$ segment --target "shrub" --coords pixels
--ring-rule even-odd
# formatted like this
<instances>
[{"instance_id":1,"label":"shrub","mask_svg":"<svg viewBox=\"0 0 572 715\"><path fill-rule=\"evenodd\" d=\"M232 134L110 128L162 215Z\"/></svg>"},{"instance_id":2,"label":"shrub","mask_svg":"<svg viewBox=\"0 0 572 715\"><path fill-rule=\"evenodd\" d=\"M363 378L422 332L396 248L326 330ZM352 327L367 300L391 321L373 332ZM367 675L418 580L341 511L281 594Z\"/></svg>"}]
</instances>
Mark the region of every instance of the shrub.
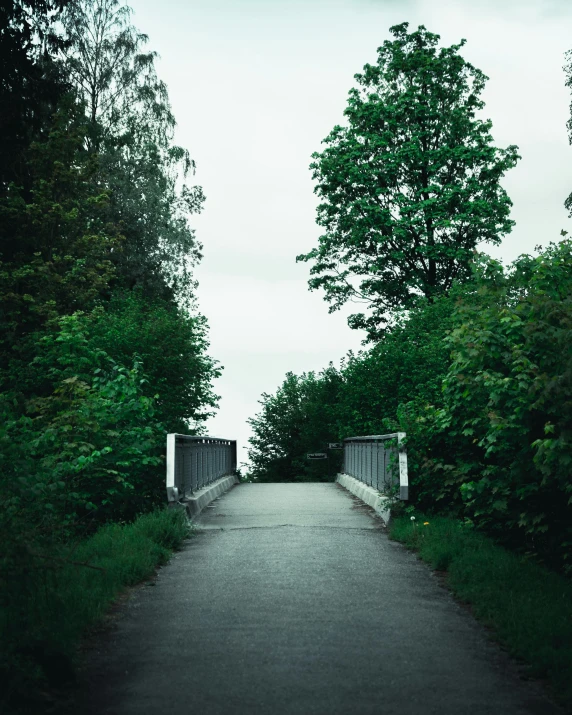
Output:
<instances>
[{"instance_id":1,"label":"shrub","mask_svg":"<svg viewBox=\"0 0 572 715\"><path fill-rule=\"evenodd\" d=\"M173 549L178 548L191 531L183 511L162 509L142 516L129 525L107 524L89 538L64 545L53 545L49 550L43 542L41 552L35 543L21 545L21 554L11 551L8 571L2 569L0 580L0 674L6 685L0 696L0 705L29 713L34 707L42 711L43 698L42 691L45 687L60 687L74 678L76 648L83 633L102 618L110 604L125 587L134 585L152 576L157 566L165 563Z\"/></svg>"}]
</instances>

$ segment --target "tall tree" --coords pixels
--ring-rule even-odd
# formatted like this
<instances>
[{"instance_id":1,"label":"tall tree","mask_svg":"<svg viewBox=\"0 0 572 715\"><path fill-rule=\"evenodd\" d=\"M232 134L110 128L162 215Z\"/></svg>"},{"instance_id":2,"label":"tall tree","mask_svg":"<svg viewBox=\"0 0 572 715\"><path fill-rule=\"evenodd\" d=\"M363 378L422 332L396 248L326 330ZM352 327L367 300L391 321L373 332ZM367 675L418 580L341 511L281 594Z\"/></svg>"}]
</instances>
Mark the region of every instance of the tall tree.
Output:
<instances>
[{"instance_id":1,"label":"tall tree","mask_svg":"<svg viewBox=\"0 0 572 715\"><path fill-rule=\"evenodd\" d=\"M90 127L88 148L99 156L100 182L110 193L110 221L119 224L125 239L122 251L117 254L118 267L117 278L126 289L141 286L153 295L171 293L190 304L194 286L192 268L200 258L201 247L188 221L188 216L201 210L204 198L201 186L189 186L186 181L196 168L187 151L173 143L175 120L171 110L166 86L157 76L154 65L157 53L144 50L148 38L130 24L131 9L117 0L73 0L64 13L64 23L71 42L65 56L71 82L84 102Z\"/></svg>"},{"instance_id":2,"label":"tall tree","mask_svg":"<svg viewBox=\"0 0 572 715\"><path fill-rule=\"evenodd\" d=\"M348 301L366 302L370 312L354 314L348 321L352 328L367 328L370 341L380 337L394 309L414 307L421 297L431 301L440 293L447 293L455 281L469 278L472 253L479 242L499 243L503 234L509 233L514 223L509 218L511 203L499 180L519 159L516 145L501 150L492 146L491 121L476 119L476 112L485 106L479 98L487 77L457 54L466 41L435 51L440 36L427 31L423 25L408 35L408 22L389 28L395 39L378 48L377 65L365 64L363 74L355 74L359 86L350 90L346 111L347 126L336 126L323 142L328 146L322 153L313 153L313 177L318 182L314 192L323 200L317 208L317 223L325 229L317 247L297 257L297 261L312 261L310 289L323 288L332 313Z\"/></svg>"},{"instance_id":3,"label":"tall tree","mask_svg":"<svg viewBox=\"0 0 572 715\"><path fill-rule=\"evenodd\" d=\"M117 0L74 0L67 7L63 17L69 42L66 53L66 64L71 80L86 104L86 113L93 126L93 134L90 139L93 148L98 151L102 139L108 136L117 136L128 129L129 119L133 114L149 113L155 115L147 127L156 141L162 133L163 139L168 139L169 131L175 126L175 120L170 109L166 85L157 77L154 64L157 52L143 52L144 45L148 42L148 36L140 32L130 24L131 9Z\"/></svg>"},{"instance_id":4,"label":"tall tree","mask_svg":"<svg viewBox=\"0 0 572 715\"><path fill-rule=\"evenodd\" d=\"M0 390L16 387L26 392L24 370L36 354L41 334L61 316L93 309L108 292L108 284L115 272L111 259L120 246L121 240L112 226L105 223L107 194L93 189L94 165L84 148L85 128L82 108L68 95L52 118L48 134L43 141L33 142L25 154L22 169L28 177L29 191L11 184L4 197L0 195L0 352Z\"/></svg>"},{"instance_id":5,"label":"tall tree","mask_svg":"<svg viewBox=\"0 0 572 715\"><path fill-rule=\"evenodd\" d=\"M54 54L64 46L64 40L54 29L55 21L68 0L4 0L0 5L0 189L2 193L12 180L25 185L27 176L23 154L32 141L39 138L49 122L55 104L67 88Z\"/></svg>"}]
</instances>

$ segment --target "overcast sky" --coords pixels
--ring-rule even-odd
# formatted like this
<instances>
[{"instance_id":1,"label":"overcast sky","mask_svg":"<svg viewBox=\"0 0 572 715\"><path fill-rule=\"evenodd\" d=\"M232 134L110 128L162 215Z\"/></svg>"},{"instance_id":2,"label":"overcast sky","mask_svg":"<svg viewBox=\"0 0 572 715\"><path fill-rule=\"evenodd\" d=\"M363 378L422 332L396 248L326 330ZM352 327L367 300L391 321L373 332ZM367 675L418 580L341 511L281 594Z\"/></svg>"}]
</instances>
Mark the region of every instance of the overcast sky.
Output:
<instances>
[{"instance_id":1,"label":"overcast sky","mask_svg":"<svg viewBox=\"0 0 572 715\"><path fill-rule=\"evenodd\" d=\"M192 220L199 239L204 245L204 258L197 272L199 304L210 325L211 354L224 365L223 377L216 381L216 390L222 397L218 414L209 424L209 434L239 440L239 461L245 461L249 430L246 420L258 411L261 392L274 392L287 371L321 370L331 360L336 363L350 349L358 350L364 335L348 329L345 317L356 309L330 315L321 293L307 291L309 264L295 264L295 256L313 248L321 231L315 224L316 201L309 167L311 156L336 123L342 123L348 92L365 63L376 63L377 49L390 36L389 27L407 20L410 32L422 24L441 37L441 47L468 40L460 54L490 77L482 96L486 104L482 117L492 119L496 146L518 145L522 159L502 182L514 204L512 215L517 227L492 254L507 260L559 237L561 228L572 229L563 201L572 190L572 148L568 143L566 129L571 96L564 84L564 52L572 48L572 1L556 0L323 0L131 0L134 24L150 37L149 48L159 52L158 71L168 88L178 126L176 141L187 148L197 163L196 183L203 186L207 199L203 213Z\"/></svg>"}]
</instances>

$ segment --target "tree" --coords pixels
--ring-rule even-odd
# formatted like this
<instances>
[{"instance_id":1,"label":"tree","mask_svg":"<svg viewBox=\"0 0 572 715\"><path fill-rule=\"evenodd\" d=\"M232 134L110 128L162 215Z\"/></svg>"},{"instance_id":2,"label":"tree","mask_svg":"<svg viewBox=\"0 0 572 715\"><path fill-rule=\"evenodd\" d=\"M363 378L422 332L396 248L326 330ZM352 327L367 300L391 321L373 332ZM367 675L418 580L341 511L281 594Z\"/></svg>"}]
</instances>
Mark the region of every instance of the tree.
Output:
<instances>
[{"instance_id":1,"label":"tree","mask_svg":"<svg viewBox=\"0 0 572 715\"><path fill-rule=\"evenodd\" d=\"M65 61L71 75L71 79L86 103L88 117L93 126L107 133L117 133L119 127L125 120L130 102L144 99L153 101L161 112L167 111L169 125L174 126L174 118L170 111L166 87L157 77L154 66L155 52L141 53L140 49L148 40L148 36L139 32L130 23L131 9L115 0L77 0L68 6L64 15L64 21L70 42ZM91 139L97 151L100 138L95 131Z\"/></svg>"},{"instance_id":2,"label":"tree","mask_svg":"<svg viewBox=\"0 0 572 715\"><path fill-rule=\"evenodd\" d=\"M449 362L450 348L445 339L453 324L456 295L436 298L434 302L409 312L407 319L399 320L382 339L368 350L355 355L350 352L342 367L343 381L336 406L339 439L357 435L380 434L398 431L397 416L399 405L413 401L423 404L441 405L442 399L442 381L446 373Z\"/></svg>"},{"instance_id":3,"label":"tree","mask_svg":"<svg viewBox=\"0 0 572 715\"><path fill-rule=\"evenodd\" d=\"M327 442L336 441L335 414L341 380L340 373L331 365L316 376L312 371L298 376L289 371L274 395L263 393L260 403L262 407L261 412L247 422L253 427L253 435L249 440L251 447L248 452L252 467L251 475L259 481L331 481L339 464L340 453L330 453L328 460L309 462L306 456L309 452L324 451Z\"/></svg>"},{"instance_id":4,"label":"tree","mask_svg":"<svg viewBox=\"0 0 572 715\"><path fill-rule=\"evenodd\" d=\"M68 88L54 54L65 45L64 39L54 30L59 13L69 0L4 0L0 6L0 191L4 191L10 181L16 181L20 184L26 184L26 173L22 161L22 155L33 140L39 139L57 102Z\"/></svg>"},{"instance_id":5,"label":"tree","mask_svg":"<svg viewBox=\"0 0 572 715\"><path fill-rule=\"evenodd\" d=\"M318 181L315 192L323 201L317 208L317 223L325 229L317 247L297 257L297 261L312 261L310 289L323 288L332 313L348 301L366 302L371 314L358 313L348 318L351 328L367 328L369 340L379 339L395 308L412 308L423 297L430 301L470 275L469 264L477 244L484 242L499 244L501 235L509 232L514 224L509 218L511 201L499 183L504 173L518 162L517 147L512 145L503 150L492 146L491 121L477 119L475 113L485 105L479 98L487 77L457 54L466 41L435 51L439 37L422 27L408 35L408 22L389 28L395 38L379 47L377 65L365 64L363 74L355 74L359 87L350 89L346 114L348 126L336 126L323 142L328 146L322 153L313 153L313 178Z\"/></svg>"},{"instance_id":6,"label":"tree","mask_svg":"<svg viewBox=\"0 0 572 715\"><path fill-rule=\"evenodd\" d=\"M188 222L188 216L201 210L205 198L201 186L187 186L186 179L195 172L195 165L187 150L172 143L176 121L171 110L166 85L157 77L154 63L158 53L143 51L149 38L130 24L131 9L117 0L75 0L64 12L64 23L70 43L65 55L65 64L74 88L85 104L89 130L87 145L90 151L98 155L101 187L110 192L109 221L119 225L125 239L122 251L116 254L118 284L123 288L142 287L150 297L160 295L166 298L173 294L191 306L193 290L192 267L201 259L201 246Z\"/></svg>"},{"instance_id":7,"label":"tree","mask_svg":"<svg viewBox=\"0 0 572 715\"><path fill-rule=\"evenodd\" d=\"M94 350L103 349L116 363L130 365L139 356L147 379L141 390L150 398L155 398L155 410L157 418L168 432L202 433L206 420L214 414L219 398L213 393L212 381L222 374L218 362L208 355L208 326L204 315L190 315L181 307L169 302L145 299L138 291L114 294L106 310L95 311L84 318L85 329Z\"/></svg>"},{"instance_id":8,"label":"tree","mask_svg":"<svg viewBox=\"0 0 572 715\"><path fill-rule=\"evenodd\" d=\"M26 388L22 373L33 360L39 337L59 317L76 311L93 309L107 292L114 270L111 258L122 242L113 226L105 225L105 205L108 200L107 194L96 190L93 182L94 166L83 147L85 132L82 109L69 95L64 98L46 130L47 135L43 141L33 142L22 160L22 167L28 177L29 191L10 183L4 196L0 196L0 244L2 248L0 267L0 390L16 386L24 392Z\"/></svg>"},{"instance_id":9,"label":"tree","mask_svg":"<svg viewBox=\"0 0 572 715\"><path fill-rule=\"evenodd\" d=\"M457 306L454 328L446 340L452 354L443 384L442 407L438 410L420 405L402 411L401 428L407 432L408 454L412 487L418 508L448 510L467 518L510 546L541 555L546 562L572 573L572 482L570 478L572 421L572 243L565 239L557 244L552 243L536 257L522 255L507 268L484 255L475 267L475 284Z\"/></svg>"}]
</instances>

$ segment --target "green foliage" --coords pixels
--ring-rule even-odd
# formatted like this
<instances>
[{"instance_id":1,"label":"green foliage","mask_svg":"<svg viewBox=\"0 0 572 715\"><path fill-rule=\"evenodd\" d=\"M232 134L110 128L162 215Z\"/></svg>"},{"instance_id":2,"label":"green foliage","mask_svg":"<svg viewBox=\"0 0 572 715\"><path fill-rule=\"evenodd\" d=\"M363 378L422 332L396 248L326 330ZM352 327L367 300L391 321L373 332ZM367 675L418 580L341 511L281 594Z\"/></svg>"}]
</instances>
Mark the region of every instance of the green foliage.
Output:
<instances>
[{"instance_id":1,"label":"green foliage","mask_svg":"<svg viewBox=\"0 0 572 715\"><path fill-rule=\"evenodd\" d=\"M129 369L117 364L103 351L92 351L82 330L78 315L60 319L60 330L41 339L41 351L30 366L27 377L29 388L38 380L42 380L44 389L50 384L45 397L33 396L20 405L14 393L3 393L0 399L2 418L0 429L0 461L3 477L0 490L17 517L44 525L49 517L55 530L66 529L72 532L86 523L132 518L137 513L161 502L163 495L163 459L164 427L154 419L154 401L143 394L144 376L138 361Z\"/></svg>"},{"instance_id":2,"label":"green foliage","mask_svg":"<svg viewBox=\"0 0 572 715\"><path fill-rule=\"evenodd\" d=\"M426 303L407 315L403 315L373 348L356 356L350 353L347 360L342 363L342 383L336 409L336 423L339 438L395 431L399 426L396 417L399 403L414 400L422 404L440 405L442 400L441 383L446 371L450 350L444 339L452 324L456 297L452 296L437 298L433 303Z\"/></svg>"},{"instance_id":3,"label":"green foliage","mask_svg":"<svg viewBox=\"0 0 572 715\"><path fill-rule=\"evenodd\" d=\"M176 193L177 165L189 170L191 162L184 150L172 145L173 120L165 88L153 71L153 53L143 59L138 48L146 39L127 24L129 10L104 0L94 5L73 2L63 15L67 38L44 46L53 64L58 64L65 49L68 75L77 81L81 58L89 66L90 52L100 53L94 72L101 71L96 111L76 98L94 100L83 83L74 93L60 94L35 141L23 147L18 159L26 182L4 184L0 193L0 408L2 415L0 497L12 505L8 512L23 523L41 524L46 544L85 525L130 518L164 499L161 485L165 430L197 431L218 403L210 383L221 371L207 353L207 321L192 310L191 281L180 308L174 297L184 278L178 256L193 251L193 235L186 223L188 213L196 207L188 193ZM108 156L119 151L154 178L144 185L121 172ZM36 27L50 26L48 15L54 3L23 3L38 13ZM91 47L87 43L90 7L91 21L102 23ZM167 262L158 257L166 244L177 243ZM132 270L123 268L137 264L133 244L147 257ZM130 225L125 200L132 206ZM143 241L141 230L154 242ZM143 277L132 282L134 271ZM145 208L142 196L152 202Z\"/></svg>"},{"instance_id":4,"label":"green foliage","mask_svg":"<svg viewBox=\"0 0 572 715\"><path fill-rule=\"evenodd\" d=\"M248 453L252 466L251 477L260 481L332 481L340 468L340 452L329 451L328 460L308 461L306 454L313 452L328 452L326 443L337 441L334 419L336 402L341 380L338 371L331 365L317 376L312 372L299 376L289 373L275 395L264 393L260 402L262 411L249 421L254 433L250 440L251 448Z\"/></svg>"},{"instance_id":5,"label":"green foliage","mask_svg":"<svg viewBox=\"0 0 572 715\"><path fill-rule=\"evenodd\" d=\"M457 313L458 325L448 339L452 352L452 362L443 385L444 407L432 413L433 429L439 433L442 446L439 456L427 459L426 469L433 479L437 476L462 498L464 513L490 532L497 533L509 543L522 544L556 564L569 564L572 557L572 483L570 479L572 422L570 408L572 394L570 345L572 340L572 244L565 240L557 245L552 244L536 258L521 256L506 274L498 263L484 259L480 265L475 294L459 306Z\"/></svg>"},{"instance_id":6,"label":"green foliage","mask_svg":"<svg viewBox=\"0 0 572 715\"><path fill-rule=\"evenodd\" d=\"M105 310L96 311L84 319L94 349L103 349L120 364L129 364L136 353L143 363L147 380L142 386L143 393L151 398L155 397L155 415L168 432L200 433L206 420L213 414L219 399L213 392L212 381L222 373L217 361L207 356L208 343L206 319L200 315L194 315L173 303L160 300L145 299L140 291L116 293Z\"/></svg>"},{"instance_id":7,"label":"green foliage","mask_svg":"<svg viewBox=\"0 0 572 715\"><path fill-rule=\"evenodd\" d=\"M354 75L360 87L350 90L347 110L348 126L336 126L324 141L328 146L321 154L314 153L313 174L318 183L315 191L324 201L319 205L317 223L325 229L318 246L296 260L312 261L310 289L323 288L332 312L351 299L369 303L370 315L359 313L349 317L350 327L368 329L368 339L374 341L380 337L393 311L415 306L421 295L430 300L450 290L454 282L468 280L473 251L480 242L500 243L500 236L510 231L514 222L509 219L511 201L499 183L502 177L519 159L515 145L502 150L492 146L491 122L476 119L475 114L485 106L479 97L487 78L457 53L466 41L435 52L439 36L428 32L423 25L409 35L407 22L389 29L396 38L379 48L377 65L365 65L363 74Z\"/></svg>"},{"instance_id":8,"label":"green foliage","mask_svg":"<svg viewBox=\"0 0 572 715\"><path fill-rule=\"evenodd\" d=\"M572 92L572 50L568 50L565 54L567 62L563 69L564 69L566 76L565 86L569 88ZM568 132L569 143L572 144L572 101L570 107L570 116L566 125ZM564 205L569 212L569 216L572 216L572 191L565 201Z\"/></svg>"},{"instance_id":9,"label":"green foliage","mask_svg":"<svg viewBox=\"0 0 572 715\"><path fill-rule=\"evenodd\" d=\"M154 52L141 52L147 38L129 25L129 9L112 0L92 2L57 0L17 0L0 5L0 55L3 82L0 91L0 463L0 637L5 648L0 655L0 669L18 693L33 692L70 672L69 657L82 629L98 618L121 587L149 575L181 537L180 517L154 514L124 525L164 503L165 431L198 432L218 404L211 381L221 373L217 362L208 356L207 322L194 308L192 266L200 259L200 249L188 220L203 204L202 190L184 183L195 167L186 150L173 144L174 121L165 87L154 71ZM0 695L0 710L10 693L5 687ZM107 523L90 542L81 541ZM73 565L87 560L95 568Z\"/></svg>"},{"instance_id":10,"label":"green foliage","mask_svg":"<svg viewBox=\"0 0 572 715\"><path fill-rule=\"evenodd\" d=\"M0 100L0 197L11 182L27 185L27 178L22 156L32 142L41 136L58 101L68 88L63 74L55 58L56 53L65 45L64 39L56 30L56 24L61 10L70 0L4 0L0 5Z\"/></svg>"},{"instance_id":11,"label":"green foliage","mask_svg":"<svg viewBox=\"0 0 572 715\"><path fill-rule=\"evenodd\" d=\"M14 712L46 712L46 687L60 687L73 679L77 645L84 631L102 618L110 604L126 587L134 585L152 576L157 566L164 563L172 550L178 548L191 531L183 511L163 509L143 515L128 525L111 524L103 527L89 538L52 548L38 555L34 550L34 544L30 542L26 558L21 561L0 556L0 639L3 645L0 655L0 672L4 686L0 695L0 709L13 708Z\"/></svg>"},{"instance_id":12,"label":"green foliage","mask_svg":"<svg viewBox=\"0 0 572 715\"><path fill-rule=\"evenodd\" d=\"M2 249L0 267L0 368L4 385L13 385L21 364L27 364L33 357L36 331L43 331L50 321L79 309L90 310L106 292L113 273L111 253L119 248L120 240L116 232L104 226L103 209L108 195L93 186L94 165L82 148L85 129L81 109L68 96L60 104L44 141L32 144L25 156L29 175L30 191L11 183L4 196L0 198L0 240Z\"/></svg>"},{"instance_id":13,"label":"green foliage","mask_svg":"<svg viewBox=\"0 0 572 715\"><path fill-rule=\"evenodd\" d=\"M187 185L187 178L196 168L187 150L173 144L175 121L170 105L166 86L157 76L155 66L156 53L143 51L148 38L130 24L131 9L117 0L77 0L68 6L64 14L64 22L70 42L65 55L65 65L75 90L85 103L88 127L86 145L90 151L98 154L98 183L109 191L110 200L107 206L108 221L119 226L124 239L122 251L116 254L117 282L123 288L143 287L146 296L167 298L175 295L190 308L193 302L192 268L201 257L201 247L188 223L188 216L200 211L205 200L201 187Z\"/></svg>"},{"instance_id":14,"label":"green foliage","mask_svg":"<svg viewBox=\"0 0 572 715\"><path fill-rule=\"evenodd\" d=\"M438 516L429 516L416 512L413 522L409 513L393 519L390 531L390 537L419 552L420 557L437 570L447 570L447 584L458 597L471 606L472 613L494 632L496 637L513 655L526 663L529 676L547 679L559 699L566 705L572 706L572 585L569 580L503 548L465 522Z\"/></svg>"},{"instance_id":15,"label":"green foliage","mask_svg":"<svg viewBox=\"0 0 572 715\"><path fill-rule=\"evenodd\" d=\"M398 428L397 409L400 402L407 398L441 404L441 382L444 377L450 350L443 341L452 320L454 301L453 297L438 299L408 316L403 315L397 324L370 351L347 355L339 371L331 365L319 374L310 373L299 376L289 373L275 395L264 394L260 403L263 407L262 412L250 421L254 433L250 441L252 449L248 452L256 478L282 481L315 478L321 471L334 475L340 465L341 453L330 453L331 468L324 462L308 462L305 455L309 452L323 451L327 442L335 442L353 436L391 432Z\"/></svg>"}]
</instances>

